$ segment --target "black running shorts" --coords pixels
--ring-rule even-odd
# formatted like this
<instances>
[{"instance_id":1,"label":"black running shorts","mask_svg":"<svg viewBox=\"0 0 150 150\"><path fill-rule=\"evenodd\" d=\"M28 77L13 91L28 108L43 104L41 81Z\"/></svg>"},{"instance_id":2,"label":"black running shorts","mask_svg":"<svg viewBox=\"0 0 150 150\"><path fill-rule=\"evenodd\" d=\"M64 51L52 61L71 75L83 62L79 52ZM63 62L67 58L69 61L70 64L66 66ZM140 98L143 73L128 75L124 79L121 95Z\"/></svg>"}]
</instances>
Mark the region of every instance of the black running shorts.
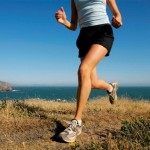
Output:
<instances>
[{"instance_id":1,"label":"black running shorts","mask_svg":"<svg viewBox=\"0 0 150 150\"><path fill-rule=\"evenodd\" d=\"M81 28L79 35L77 39L76 44L79 50L79 56L80 58L85 57L85 56L88 52L90 48L93 44L98 44L103 46L108 50L108 54L107 52L106 56L110 56L109 55L114 39L113 32L112 28L110 24L101 24L103 25L98 25L94 26L86 27Z\"/></svg>"}]
</instances>

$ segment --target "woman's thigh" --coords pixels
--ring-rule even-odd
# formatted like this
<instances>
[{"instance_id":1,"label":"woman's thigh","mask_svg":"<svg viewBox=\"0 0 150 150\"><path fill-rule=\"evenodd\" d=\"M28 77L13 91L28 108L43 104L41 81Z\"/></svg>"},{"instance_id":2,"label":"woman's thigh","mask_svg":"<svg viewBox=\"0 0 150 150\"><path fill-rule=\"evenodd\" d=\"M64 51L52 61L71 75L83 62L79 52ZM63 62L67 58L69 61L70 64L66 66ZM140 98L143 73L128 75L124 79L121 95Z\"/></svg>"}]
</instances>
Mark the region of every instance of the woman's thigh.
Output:
<instances>
[{"instance_id":1,"label":"woman's thigh","mask_svg":"<svg viewBox=\"0 0 150 150\"><path fill-rule=\"evenodd\" d=\"M89 67L88 68L92 71L97 65L105 56L107 53L107 49L101 45L97 44L93 44L90 49L86 55L82 60L81 63L81 65L85 65Z\"/></svg>"}]
</instances>

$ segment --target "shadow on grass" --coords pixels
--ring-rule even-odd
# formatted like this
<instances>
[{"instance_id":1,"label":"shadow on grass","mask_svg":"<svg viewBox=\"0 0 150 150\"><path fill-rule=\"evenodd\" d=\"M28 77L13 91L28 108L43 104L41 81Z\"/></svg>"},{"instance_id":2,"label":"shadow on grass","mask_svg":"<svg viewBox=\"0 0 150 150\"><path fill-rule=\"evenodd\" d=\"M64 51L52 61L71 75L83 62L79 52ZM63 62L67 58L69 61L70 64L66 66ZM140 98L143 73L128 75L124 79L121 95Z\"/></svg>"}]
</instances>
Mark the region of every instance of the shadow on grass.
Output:
<instances>
[{"instance_id":1,"label":"shadow on grass","mask_svg":"<svg viewBox=\"0 0 150 150\"><path fill-rule=\"evenodd\" d=\"M63 143L67 143L63 141L59 136L60 132L62 132L65 128L60 121L56 120L53 121L56 123L56 128L54 129L55 135L53 135L50 139L53 141Z\"/></svg>"}]
</instances>

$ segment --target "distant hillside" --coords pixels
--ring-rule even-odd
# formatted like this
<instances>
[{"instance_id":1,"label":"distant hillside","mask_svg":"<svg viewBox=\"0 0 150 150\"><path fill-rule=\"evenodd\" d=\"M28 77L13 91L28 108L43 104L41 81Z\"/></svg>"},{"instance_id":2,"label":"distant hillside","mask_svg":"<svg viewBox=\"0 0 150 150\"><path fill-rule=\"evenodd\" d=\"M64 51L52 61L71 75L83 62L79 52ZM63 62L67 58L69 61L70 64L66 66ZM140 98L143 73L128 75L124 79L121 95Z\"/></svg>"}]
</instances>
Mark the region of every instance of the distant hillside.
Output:
<instances>
[{"instance_id":1,"label":"distant hillside","mask_svg":"<svg viewBox=\"0 0 150 150\"><path fill-rule=\"evenodd\" d=\"M12 91L12 89L9 83L8 83L1 81L0 82L0 91Z\"/></svg>"}]
</instances>

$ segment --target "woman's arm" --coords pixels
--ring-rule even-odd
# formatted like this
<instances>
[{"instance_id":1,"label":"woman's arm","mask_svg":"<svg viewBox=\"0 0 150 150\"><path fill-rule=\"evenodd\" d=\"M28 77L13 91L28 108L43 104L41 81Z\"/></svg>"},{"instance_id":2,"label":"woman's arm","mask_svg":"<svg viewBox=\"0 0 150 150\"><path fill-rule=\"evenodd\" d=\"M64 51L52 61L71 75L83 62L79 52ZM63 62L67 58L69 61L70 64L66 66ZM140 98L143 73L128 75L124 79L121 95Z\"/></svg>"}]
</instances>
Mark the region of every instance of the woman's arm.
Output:
<instances>
[{"instance_id":1,"label":"woman's arm","mask_svg":"<svg viewBox=\"0 0 150 150\"><path fill-rule=\"evenodd\" d=\"M112 26L116 27L114 28L119 28L122 24L122 18L119 10L116 3L116 0L107 0L107 3L112 12L113 16L112 21Z\"/></svg>"},{"instance_id":2,"label":"woman's arm","mask_svg":"<svg viewBox=\"0 0 150 150\"><path fill-rule=\"evenodd\" d=\"M65 11L63 8L59 8L61 9L59 10L55 13L55 17L59 23L64 25L65 26L69 29L72 30L76 30L77 26L77 20L78 20L76 7L74 1L75 0L72 0L71 3L71 12L72 10L71 15L71 22L68 21L67 18Z\"/></svg>"}]
</instances>

